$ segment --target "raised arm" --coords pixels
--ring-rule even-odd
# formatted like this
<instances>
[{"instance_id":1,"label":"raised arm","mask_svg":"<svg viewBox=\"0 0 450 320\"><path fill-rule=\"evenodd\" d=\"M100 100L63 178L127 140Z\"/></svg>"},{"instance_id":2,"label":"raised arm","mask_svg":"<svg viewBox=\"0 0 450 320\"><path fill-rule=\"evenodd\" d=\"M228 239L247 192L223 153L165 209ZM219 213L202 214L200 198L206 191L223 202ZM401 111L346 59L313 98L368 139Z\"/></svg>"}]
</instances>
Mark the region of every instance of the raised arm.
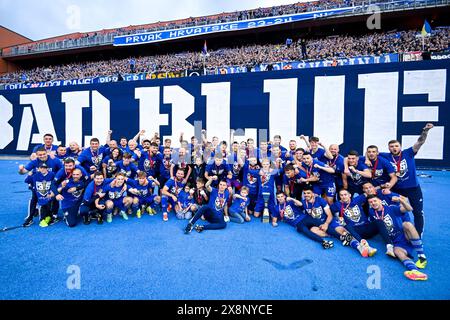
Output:
<instances>
[{"instance_id":1,"label":"raised arm","mask_svg":"<svg viewBox=\"0 0 450 320\"><path fill-rule=\"evenodd\" d=\"M421 146L425 143L429 130L433 128L435 126L431 123L427 123L425 127L423 128L422 132L417 141L413 146L413 150L416 155L419 150L420 150Z\"/></svg>"}]
</instances>

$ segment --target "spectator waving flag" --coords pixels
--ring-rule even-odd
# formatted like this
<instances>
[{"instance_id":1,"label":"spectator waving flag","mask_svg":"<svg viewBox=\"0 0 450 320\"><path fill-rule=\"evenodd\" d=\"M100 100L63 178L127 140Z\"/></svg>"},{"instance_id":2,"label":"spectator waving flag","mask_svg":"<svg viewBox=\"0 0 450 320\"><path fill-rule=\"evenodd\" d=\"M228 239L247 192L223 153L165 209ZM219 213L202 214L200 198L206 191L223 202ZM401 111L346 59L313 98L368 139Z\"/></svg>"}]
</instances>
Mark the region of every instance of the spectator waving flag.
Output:
<instances>
[{"instance_id":1,"label":"spectator waving flag","mask_svg":"<svg viewBox=\"0 0 450 320\"><path fill-rule=\"evenodd\" d=\"M202 53L205 57L206 56L208 55L207 48L207 43L205 39L205 41L202 49Z\"/></svg>"},{"instance_id":2,"label":"spectator waving flag","mask_svg":"<svg viewBox=\"0 0 450 320\"><path fill-rule=\"evenodd\" d=\"M424 24L421 31L422 36L426 36L430 34L431 34L431 27L429 23L425 19Z\"/></svg>"}]
</instances>

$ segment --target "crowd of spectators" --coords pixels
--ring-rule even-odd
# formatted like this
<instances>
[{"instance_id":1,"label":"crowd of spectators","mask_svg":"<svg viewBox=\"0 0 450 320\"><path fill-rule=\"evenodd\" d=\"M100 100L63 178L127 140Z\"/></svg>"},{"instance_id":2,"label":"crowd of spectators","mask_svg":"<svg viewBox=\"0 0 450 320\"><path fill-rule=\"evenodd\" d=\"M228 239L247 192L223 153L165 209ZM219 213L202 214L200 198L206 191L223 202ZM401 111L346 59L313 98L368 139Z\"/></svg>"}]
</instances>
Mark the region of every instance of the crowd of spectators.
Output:
<instances>
[{"instance_id":1,"label":"crowd of spectators","mask_svg":"<svg viewBox=\"0 0 450 320\"><path fill-rule=\"evenodd\" d=\"M226 12L208 16L196 17L191 17L174 21L156 22L144 25L131 26L114 29L106 29L98 31L85 33L77 33L52 39L42 40L19 46L8 48L7 52L11 54L25 53L29 53L73 47L88 46L101 44L112 43L115 36L127 35L164 30L196 26L260 18L292 14L322 10L340 7L344 7L395 2L399 0L317 0L319 1L302 2L291 4L233 12ZM419 2L434 1L436 0L414 0Z\"/></svg>"},{"instance_id":2,"label":"crowd of spectators","mask_svg":"<svg viewBox=\"0 0 450 320\"><path fill-rule=\"evenodd\" d=\"M134 58L68 64L64 65L47 66L6 74L0 77L0 83L37 82L42 81L80 79L91 77L135 73L170 72L174 71L208 69L230 66L240 66L249 67L264 63L269 63L308 60L319 60L339 58L346 58L369 55L377 55L387 53L401 53L422 50L422 38L417 30L372 33L364 35L338 35L321 38L303 38L281 44L255 44L232 48L221 48L217 50L210 50L206 56L202 54L200 49L196 52L184 52L172 54L143 56ZM449 45L450 27L440 27L433 31L432 35L425 38L424 42L429 51L442 51L448 49Z\"/></svg>"}]
</instances>

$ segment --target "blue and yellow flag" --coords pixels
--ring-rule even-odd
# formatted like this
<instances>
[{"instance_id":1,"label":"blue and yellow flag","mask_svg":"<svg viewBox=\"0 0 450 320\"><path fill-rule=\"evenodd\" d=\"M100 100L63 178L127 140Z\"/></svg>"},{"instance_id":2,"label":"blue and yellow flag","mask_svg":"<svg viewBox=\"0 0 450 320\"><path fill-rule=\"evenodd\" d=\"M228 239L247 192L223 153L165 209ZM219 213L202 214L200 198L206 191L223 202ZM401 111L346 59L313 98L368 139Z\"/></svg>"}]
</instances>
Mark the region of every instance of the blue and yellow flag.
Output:
<instances>
[{"instance_id":1,"label":"blue and yellow flag","mask_svg":"<svg viewBox=\"0 0 450 320\"><path fill-rule=\"evenodd\" d=\"M425 35L431 34L431 27L429 23L425 19L424 24L421 31L422 36L427 36Z\"/></svg>"}]
</instances>

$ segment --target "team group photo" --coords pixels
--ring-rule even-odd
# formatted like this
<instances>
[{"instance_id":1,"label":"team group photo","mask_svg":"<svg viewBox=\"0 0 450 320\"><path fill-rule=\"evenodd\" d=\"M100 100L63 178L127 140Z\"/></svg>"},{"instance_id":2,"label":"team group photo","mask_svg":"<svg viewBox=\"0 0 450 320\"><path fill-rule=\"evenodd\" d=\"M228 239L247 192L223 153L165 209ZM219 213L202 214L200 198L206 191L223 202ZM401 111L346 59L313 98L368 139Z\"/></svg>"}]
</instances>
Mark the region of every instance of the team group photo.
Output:
<instances>
[{"instance_id":1,"label":"team group photo","mask_svg":"<svg viewBox=\"0 0 450 320\"><path fill-rule=\"evenodd\" d=\"M0 219L0 300L443 300L450 299L448 272L449 228L450 150L448 143L449 108L450 6L447 0L375 1L269 1L263 6L258 3L215 5L200 1L197 9L181 2L182 14L145 16L142 12L147 4L137 0L130 3L126 21L136 21L134 26L112 28L107 17L86 25L86 17L95 17L102 4L82 2L58 10L68 16L65 27L50 19L55 25L51 33L18 27L10 17L0 27L0 176L3 183ZM125 7L116 3L111 18ZM2 9L16 6L6 1ZM31 6L40 13L39 4Z\"/></svg>"}]
</instances>

